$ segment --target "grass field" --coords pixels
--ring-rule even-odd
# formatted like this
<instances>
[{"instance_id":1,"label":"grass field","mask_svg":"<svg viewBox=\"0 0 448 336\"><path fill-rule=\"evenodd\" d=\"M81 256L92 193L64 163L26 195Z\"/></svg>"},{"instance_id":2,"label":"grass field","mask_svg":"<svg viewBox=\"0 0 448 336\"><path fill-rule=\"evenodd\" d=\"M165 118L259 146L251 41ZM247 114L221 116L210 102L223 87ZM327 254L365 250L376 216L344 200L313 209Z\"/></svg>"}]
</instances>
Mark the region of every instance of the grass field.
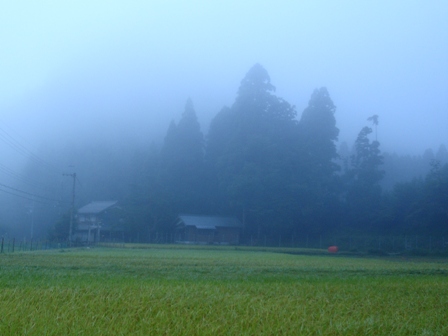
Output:
<instances>
[{"instance_id":1,"label":"grass field","mask_svg":"<svg viewBox=\"0 0 448 336\"><path fill-rule=\"evenodd\" d=\"M298 255L258 251L237 250L233 248L215 249L163 248L159 246L145 249L104 248L23 252L0 255L0 335L448 335L448 265L445 260L355 258L338 256Z\"/></svg>"}]
</instances>

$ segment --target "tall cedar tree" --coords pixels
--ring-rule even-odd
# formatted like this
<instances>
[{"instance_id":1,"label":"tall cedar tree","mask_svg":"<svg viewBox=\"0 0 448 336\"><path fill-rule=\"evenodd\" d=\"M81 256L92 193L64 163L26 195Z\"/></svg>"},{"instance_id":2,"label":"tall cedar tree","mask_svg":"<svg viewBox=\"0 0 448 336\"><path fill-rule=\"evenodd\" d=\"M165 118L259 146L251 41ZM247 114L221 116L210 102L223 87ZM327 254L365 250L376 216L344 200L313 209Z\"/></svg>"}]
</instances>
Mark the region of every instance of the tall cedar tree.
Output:
<instances>
[{"instance_id":1,"label":"tall cedar tree","mask_svg":"<svg viewBox=\"0 0 448 336\"><path fill-rule=\"evenodd\" d=\"M269 230L277 230L278 226L291 225L292 219L288 217L288 211L281 211L292 201L288 198L289 178L292 170L288 162L290 157L296 123L294 119L296 115L295 109L284 100L274 95L275 88L271 83L267 71L260 65L256 64L249 71L241 82L235 102L231 108L224 108L212 121L208 137L207 150L207 156L215 171L221 192L229 213L239 216L245 222L249 232L254 233Z\"/></svg>"},{"instance_id":2,"label":"tall cedar tree","mask_svg":"<svg viewBox=\"0 0 448 336\"><path fill-rule=\"evenodd\" d=\"M335 143L338 138L339 130L336 126L336 121L334 115L336 108L332 101L326 88L323 87L314 91L309 102L308 107L304 110L299 124L303 148L307 166L309 170L308 173L315 175L316 180L321 180L328 181L339 168L334 160L338 157Z\"/></svg>"},{"instance_id":3,"label":"tall cedar tree","mask_svg":"<svg viewBox=\"0 0 448 336\"><path fill-rule=\"evenodd\" d=\"M125 207L129 215L130 236L139 241L145 241L151 236L166 229L164 223L168 221L172 220L170 213L170 203L166 196L163 196L165 190L162 186L159 174L160 170L160 150L153 142L147 151L137 152L133 160L134 172L134 180L131 186L132 190L125 203Z\"/></svg>"},{"instance_id":4,"label":"tall cedar tree","mask_svg":"<svg viewBox=\"0 0 448 336\"><path fill-rule=\"evenodd\" d=\"M383 163L383 159L379 147L379 142L375 140L371 142L368 137L372 132L371 127L364 127L360 132L355 142L355 152L351 159L352 168L347 172L348 182L347 191L348 217L348 221L354 230L359 231L375 231L379 229L381 191L380 182L384 174L380 167Z\"/></svg>"},{"instance_id":5,"label":"tall cedar tree","mask_svg":"<svg viewBox=\"0 0 448 336\"><path fill-rule=\"evenodd\" d=\"M310 233L321 233L325 230L333 229L337 226L339 215L339 207L336 192L336 179L335 172L339 170L336 160L338 156L335 143L338 138L339 130L336 126L336 120L334 115L336 108L326 88L324 87L314 91L310 98L308 106L303 112L299 124L299 158L298 168L301 173L297 176L301 187L300 200L302 229Z\"/></svg>"},{"instance_id":6,"label":"tall cedar tree","mask_svg":"<svg viewBox=\"0 0 448 336\"><path fill-rule=\"evenodd\" d=\"M180 213L202 213L204 210L203 200L206 198L202 191L204 184L203 178L204 172L204 142L199 123L191 100L189 99L186 104L185 109L177 126L173 121L167 132L161 153L161 163L160 176L162 188L160 196L167 200L166 204L170 204L170 209L168 209L173 224L176 216Z\"/></svg>"}]
</instances>

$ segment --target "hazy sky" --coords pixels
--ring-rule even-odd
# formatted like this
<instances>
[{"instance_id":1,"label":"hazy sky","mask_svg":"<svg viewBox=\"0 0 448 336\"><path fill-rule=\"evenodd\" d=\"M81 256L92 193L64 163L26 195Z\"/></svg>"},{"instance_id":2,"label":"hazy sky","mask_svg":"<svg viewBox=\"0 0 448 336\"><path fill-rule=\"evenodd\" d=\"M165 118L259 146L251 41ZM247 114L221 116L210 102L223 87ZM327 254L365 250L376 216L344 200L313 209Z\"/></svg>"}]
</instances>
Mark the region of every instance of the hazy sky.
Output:
<instances>
[{"instance_id":1,"label":"hazy sky","mask_svg":"<svg viewBox=\"0 0 448 336\"><path fill-rule=\"evenodd\" d=\"M16 1L3 1L0 8L0 127L7 127L36 145L43 139L58 137L62 143L72 137L112 136L116 138L120 132L132 133L143 139L158 138L164 135L171 119L178 121L188 97L192 97L203 131L207 130L210 120L223 106L232 104L241 80L252 65L259 62L269 73L278 95L297 107L299 118L314 88L326 86L337 108L336 115L341 140L351 143L372 114L379 114L378 137L383 150L421 154L428 146L436 150L441 143L448 145L448 1L137 1Z\"/></svg>"}]
</instances>

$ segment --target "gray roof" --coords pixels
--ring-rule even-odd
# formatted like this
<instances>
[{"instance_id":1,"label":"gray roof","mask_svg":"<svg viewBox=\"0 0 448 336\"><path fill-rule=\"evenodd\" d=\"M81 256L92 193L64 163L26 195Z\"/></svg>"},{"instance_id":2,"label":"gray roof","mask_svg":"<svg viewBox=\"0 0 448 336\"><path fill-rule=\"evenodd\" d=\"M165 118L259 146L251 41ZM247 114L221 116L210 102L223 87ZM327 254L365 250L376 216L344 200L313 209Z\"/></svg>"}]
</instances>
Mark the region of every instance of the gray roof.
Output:
<instances>
[{"instance_id":1,"label":"gray roof","mask_svg":"<svg viewBox=\"0 0 448 336\"><path fill-rule=\"evenodd\" d=\"M222 217L206 216L184 215L179 215L177 225L188 226L194 226L199 229L215 229L218 227L226 227L241 228L243 227L241 223L237 218L231 217Z\"/></svg>"},{"instance_id":2,"label":"gray roof","mask_svg":"<svg viewBox=\"0 0 448 336\"><path fill-rule=\"evenodd\" d=\"M94 201L82 207L78 210L78 214L97 214L109 208L117 203L117 201Z\"/></svg>"}]
</instances>

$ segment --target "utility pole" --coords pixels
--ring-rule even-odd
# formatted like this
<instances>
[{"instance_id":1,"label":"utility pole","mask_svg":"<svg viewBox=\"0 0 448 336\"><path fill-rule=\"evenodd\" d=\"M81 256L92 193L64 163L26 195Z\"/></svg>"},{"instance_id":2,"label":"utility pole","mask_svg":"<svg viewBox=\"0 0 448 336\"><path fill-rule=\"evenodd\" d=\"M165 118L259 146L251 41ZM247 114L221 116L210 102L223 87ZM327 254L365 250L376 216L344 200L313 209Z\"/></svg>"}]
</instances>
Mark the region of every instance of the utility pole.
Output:
<instances>
[{"instance_id":1,"label":"utility pole","mask_svg":"<svg viewBox=\"0 0 448 336\"><path fill-rule=\"evenodd\" d=\"M31 240L33 240L34 230L34 214L35 204L34 197L33 195L32 201L32 205L30 210L31 220Z\"/></svg>"},{"instance_id":2,"label":"utility pole","mask_svg":"<svg viewBox=\"0 0 448 336\"><path fill-rule=\"evenodd\" d=\"M72 199L71 205L70 216L69 235L69 245L71 248L72 240L72 233L73 221L74 213L75 195L76 177L76 173L72 173L74 174L62 174L65 176L69 176L73 177Z\"/></svg>"}]
</instances>

